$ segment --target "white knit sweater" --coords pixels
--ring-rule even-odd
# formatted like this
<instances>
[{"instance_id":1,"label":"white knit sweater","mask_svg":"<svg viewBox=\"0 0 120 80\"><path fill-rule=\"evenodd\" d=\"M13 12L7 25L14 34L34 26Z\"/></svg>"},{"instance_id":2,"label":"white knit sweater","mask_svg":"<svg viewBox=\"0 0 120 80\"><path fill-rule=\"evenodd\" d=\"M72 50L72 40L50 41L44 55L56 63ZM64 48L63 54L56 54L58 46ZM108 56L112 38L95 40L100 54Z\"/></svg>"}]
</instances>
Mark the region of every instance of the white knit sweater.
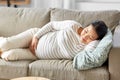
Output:
<instances>
[{"instance_id":1,"label":"white knit sweater","mask_svg":"<svg viewBox=\"0 0 120 80\"><path fill-rule=\"evenodd\" d=\"M84 49L85 46L86 45L80 42L80 37L77 33L78 28L81 27L81 24L77 22L70 20L66 20L64 21L53 21L47 24L40 29L35 35L39 40L38 45L36 51L36 55L41 59L62 59L60 58L68 59L72 59L76 54Z\"/></svg>"}]
</instances>

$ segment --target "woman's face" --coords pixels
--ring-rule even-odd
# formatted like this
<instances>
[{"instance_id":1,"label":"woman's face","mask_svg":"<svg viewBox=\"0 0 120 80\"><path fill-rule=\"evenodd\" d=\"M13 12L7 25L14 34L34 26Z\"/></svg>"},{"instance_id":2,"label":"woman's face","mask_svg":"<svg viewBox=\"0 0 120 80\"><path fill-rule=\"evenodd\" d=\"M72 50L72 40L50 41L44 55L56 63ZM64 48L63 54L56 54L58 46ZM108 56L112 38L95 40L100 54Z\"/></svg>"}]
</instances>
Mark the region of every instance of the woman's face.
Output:
<instances>
[{"instance_id":1,"label":"woman's face","mask_svg":"<svg viewBox=\"0 0 120 80\"><path fill-rule=\"evenodd\" d=\"M98 37L98 36L93 26L91 25L88 26L82 30L81 35L80 33L81 37L81 42L85 43L86 44L90 43L92 41L97 39Z\"/></svg>"}]
</instances>

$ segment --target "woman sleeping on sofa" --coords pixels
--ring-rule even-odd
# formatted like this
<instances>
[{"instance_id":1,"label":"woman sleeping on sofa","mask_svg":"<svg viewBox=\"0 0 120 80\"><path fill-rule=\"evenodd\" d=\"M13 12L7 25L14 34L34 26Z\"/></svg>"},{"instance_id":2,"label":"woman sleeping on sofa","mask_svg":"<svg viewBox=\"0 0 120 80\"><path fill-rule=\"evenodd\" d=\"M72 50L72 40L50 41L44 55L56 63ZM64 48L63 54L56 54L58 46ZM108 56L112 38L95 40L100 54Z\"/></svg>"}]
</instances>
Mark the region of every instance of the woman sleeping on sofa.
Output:
<instances>
[{"instance_id":1,"label":"woman sleeping on sofa","mask_svg":"<svg viewBox=\"0 0 120 80\"><path fill-rule=\"evenodd\" d=\"M1 58L5 59L6 60L12 60L29 59L38 59L36 58L43 59L73 59L75 55L84 49L86 45L90 44L88 43L93 43L93 45L91 49L94 49L95 47L104 36L107 32L107 28L106 24L102 21L97 20L89 24L87 27L83 28L80 23L70 20L66 20L64 21L54 21L50 22L41 28L33 28L25 31L17 35L5 38L1 38L0 44L0 48Z\"/></svg>"}]
</instances>

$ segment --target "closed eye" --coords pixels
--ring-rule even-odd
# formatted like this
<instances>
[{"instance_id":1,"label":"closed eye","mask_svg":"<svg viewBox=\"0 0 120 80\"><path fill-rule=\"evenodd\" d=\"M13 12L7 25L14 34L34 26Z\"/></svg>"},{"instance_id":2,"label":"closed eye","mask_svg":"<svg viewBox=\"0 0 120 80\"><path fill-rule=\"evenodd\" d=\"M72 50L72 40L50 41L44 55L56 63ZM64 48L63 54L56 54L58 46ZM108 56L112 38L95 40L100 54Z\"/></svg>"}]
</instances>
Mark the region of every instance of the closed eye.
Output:
<instances>
[{"instance_id":1,"label":"closed eye","mask_svg":"<svg viewBox=\"0 0 120 80\"><path fill-rule=\"evenodd\" d=\"M89 31L86 29L85 32L86 33Z\"/></svg>"}]
</instances>

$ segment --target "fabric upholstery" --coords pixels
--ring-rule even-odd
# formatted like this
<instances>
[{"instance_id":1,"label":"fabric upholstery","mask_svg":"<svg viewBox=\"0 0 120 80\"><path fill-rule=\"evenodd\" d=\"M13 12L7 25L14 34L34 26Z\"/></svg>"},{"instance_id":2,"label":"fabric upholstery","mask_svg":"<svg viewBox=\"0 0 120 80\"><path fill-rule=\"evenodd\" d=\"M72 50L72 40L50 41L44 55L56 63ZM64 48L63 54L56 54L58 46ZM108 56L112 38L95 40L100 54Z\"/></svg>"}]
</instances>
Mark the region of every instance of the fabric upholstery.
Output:
<instances>
[{"instance_id":1,"label":"fabric upholstery","mask_svg":"<svg viewBox=\"0 0 120 80\"><path fill-rule=\"evenodd\" d=\"M120 23L115 29L113 37L113 47L120 47Z\"/></svg>"},{"instance_id":2,"label":"fabric upholstery","mask_svg":"<svg viewBox=\"0 0 120 80\"><path fill-rule=\"evenodd\" d=\"M64 20L75 20L80 23L81 23L83 27L87 27L85 26L87 25L93 21L98 20L103 20L112 31L116 26L117 25L118 25L120 19L120 15L119 11L116 10L112 11L114 10L110 11L111 10L105 11L79 11L62 9L58 9L54 8L56 9L52 9L51 14L51 21L57 21L61 20L59 21Z\"/></svg>"},{"instance_id":3,"label":"fabric upholstery","mask_svg":"<svg viewBox=\"0 0 120 80\"><path fill-rule=\"evenodd\" d=\"M120 68L120 48L112 48L109 55L109 60L108 58L109 62L109 68L110 76L110 80L119 80L120 78L120 70L119 72Z\"/></svg>"},{"instance_id":4,"label":"fabric upholstery","mask_svg":"<svg viewBox=\"0 0 120 80\"><path fill-rule=\"evenodd\" d=\"M29 63L32 61L9 61L11 62L0 59L0 78L7 79L9 79L18 77L27 76L28 69Z\"/></svg>"},{"instance_id":5,"label":"fabric upholstery","mask_svg":"<svg viewBox=\"0 0 120 80\"><path fill-rule=\"evenodd\" d=\"M17 34L26 30L30 28L37 27L41 27L50 21L50 9L37 9L21 8L0 8L0 36L10 36L16 34Z\"/></svg>"},{"instance_id":6,"label":"fabric upholstery","mask_svg":"<svg viewBox=\"0 0 120 80\"><path fill-rule=\"evenodd\" d=\"M72 65L72 61L68 60L37 60L39 61L35 61L29 65L29 76L37 76L46 77L52 80L89 80L87 79L92 80L109 80L109 76L107 66L103 66L98 68L91 69L89 70L81 71L74 69Z\"/></svg>"}]
</instances>

